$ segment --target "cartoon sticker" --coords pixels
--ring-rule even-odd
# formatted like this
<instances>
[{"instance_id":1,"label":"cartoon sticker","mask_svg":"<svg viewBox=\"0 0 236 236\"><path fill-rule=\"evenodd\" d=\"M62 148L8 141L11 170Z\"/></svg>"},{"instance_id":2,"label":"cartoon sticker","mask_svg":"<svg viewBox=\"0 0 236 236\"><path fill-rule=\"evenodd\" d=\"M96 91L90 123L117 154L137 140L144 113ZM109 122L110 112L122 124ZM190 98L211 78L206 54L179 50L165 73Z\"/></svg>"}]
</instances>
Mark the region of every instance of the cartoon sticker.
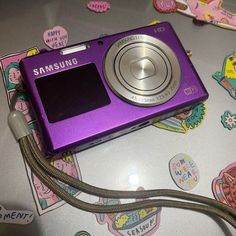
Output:
<instances>
[{"instance_id":1,"label":"cartoon sticker","mask_svg":"<svg viewBox=\"0 0 236 236\"><path fill-rule=\"evenodd\" d=\"M87 5L88 9L95 12L100 13L106 12L106 11L110 9L111 6L109 2L105 1L90 1Z\"/></svg>"},{"instance_id":2,"label":"cartoon sticker","mask_svg":"<svg viewBox=\"0 0 236 236\"><path fill-rule=\"evenodd\" d=\"M20 73L19 64L20 60L28 56L30 56L39 53L39 52L38 48L34 47L24 51L11 54L4 56L0 59L0 67L2 74L2 76L5 87L7 94L8 101L10 104L10 100L12 96L12 94L15 90L16 86L20 84L22 80L21 71Z\"/></svg>"},{"instance_id":3,"label":"cartoon sticker","mask_svg":"<svg viewBox=\"0 0 236 236\"><path fill-rule=\"evenodd\" d=\"M229 93L232 98L236 99L236 51L225 57L222 68L222 71L218 71L212 75L213 79L214 79Z\"/></svg>"},{"instance_id":4,"label":"cartoon sticker","mask_svg":"<svg viewBox=\"0 0 236 236\"><path fill-rule=\"evenodd\" d=\"M63 201L46 186L38 179L38 177L33 174L27 164L26 163L26 167L28 176L31 186L38 211L39 214L41 215L47 212L55 209L65 204L65 202ZM78 163L77 163L75 154L68 152L69 153L65 153L58 159L54 157L53 157L49 160L51 165L52 165L58 169L71 176L80 180L81 180L81 175ZM81 193L80 192L80 191L71 186L68 185L59 181L60 180L55 180L56 183L70 194L76 196Z\"/></svg>"},{"instance_id":5,"label":"cartoon sticker","mask_svg":"<svg viewBox=\"0 0 236 236\"><path fill-rule=\"evenodd\" d=\"M25 161L27 173L31 186L33 194L39 214L43 214L47 212L65 204L65 202L60 199L37 178L31 171L29 167ZM9 74L8 65L14 64L18 64L21 59L27 56L31 56L40 51L36 47L28 50L14 54L11 54L0 59L0 63L4 81L5 88L7 93L9 105L13 96L15 92L15 87L20 83L21 79L15 80L9 79ZM27 92L22 92L16 99L16 103L15 108L23 113L33 134L35 140L40 150L42 151L46 150L40 133L38 127L38 125L34 118L34 113L29 101ZM50 160L50 164L62 171L73 177L81 180L81 175L80 171L79 166L76 159L76 155L69 152L68 153L64 153L57 157L52 157ZM55 180L62 188L72 195L76 196L80 193L77 189Z\"/></svg>"},{"instance_id":6,"label":"cartoon sticker","mask_svg":"<svg viewBox=\"0 0 236 236\"><path fill-rule=\"evenodd\" d=\"M67 46L68 40L68 34L66 30L61 26L56 26L51 29L46 30L43 35L43 38L45 43L49 48L54 49L61 48Z\"/></svg>"},{"instance_id":7,"label":"cartoon sticker","mask_svg":"<svg viewBox=\"0 0 236 236\"><path fill-rule=\"evenodd\" d=\"M158 11L162 13L171 13L176 12L177 8L176 0L154 0L153 2L154 6L156 9Z\"/></svg>"},{"instance_id":8,"label":"cartoon sticker","mask_svg":"<svg viewBox=\"0 0 236 236\"><path fill-rule=\"evenodd\" d=\"M229 111L225 111L223 115L221 117L221 122L225 128L230 129L228 130L233 130L231 129L236 128L236 113L232 113Z\"/></svg>"},{"instance_id":9,"label":"cartoon sticker","mask_svg":"<svg viewBox=\"0 0 236 236\"><path fill-rule=\"evenodd\" d=\"M212 188L215 199L230 206L236 209L236 162L234 162L221 171L218 177L214 178L213 182L212 183Z\"/></svg>"},{"instance_id":10,"label":"cartoon sticker","mask_svg":"<svg viewBox=\"0 0 236 236\"><path fill-rule=\"evenodd\" d=\"M184 190L190 190L192 189L198 184L200 176L199 175L199 171L197 166L193 160L187 155L183 153L180 153L175 156L170 160L169 165L170 172L173 179L177 186Z\"/></svg>"},{"instance_id":11,"label":"cartoon sticker","mask_svg":"<svg viewBox=\"0 0 236 236\"><path fill-rule=\"evenodd\" d=\"M99 224L104 225L102 224L107 224L109 230L113 235L120 236L141 235L145 235L149 236L153 235L159 229L160 223L160 218L161 208L152 207L154 208L141 209L133 211L120 213L104 214L96 214L96 218ZM98 204L108 205L121 204L120 200L114 199L100 198Z\"/></svg>"},{"instance_id":12,"label":"cartoon sticker","mask_svg":"<svg viewBox=\"0 0 236 236\"><path fill-rule=\"evenodd\" d=\"M0 203L0 223L21 224L28 224L32 222L34 218L34 216L33 212L29 211L17 210L9 210L5 209Z\"/></svg>"},{"instance_id":13,"label":"cartoon sticker","mask_svg":"<svg viewBox=\"0 0 236 236\"><path fill-rule=\"evenodd\" d=\"M161 121L157 122L153 124L155 127L178 133L186 133L188 130L193 129L197 127L201 124L205 117L206 112L206 108L204 103L200 103L189 110L181 113L174 116ZM191 93L195 90L193 89L192 88L185 92L191 92Z\"/></svg>"},{"instance_id":14,"label":"cartoon sticker","mask_svg":"<svg viewBox=\"0 0 236 236\"><path fill-rule=\"evenodd\" d=\"M222 6L223 4L223 0L177 0L177 10L181 12L182 13L189 15L196 18L198 20L207 22L221 27L236 30L236 14L223 8Z\"/></svg>"}]
</instances>

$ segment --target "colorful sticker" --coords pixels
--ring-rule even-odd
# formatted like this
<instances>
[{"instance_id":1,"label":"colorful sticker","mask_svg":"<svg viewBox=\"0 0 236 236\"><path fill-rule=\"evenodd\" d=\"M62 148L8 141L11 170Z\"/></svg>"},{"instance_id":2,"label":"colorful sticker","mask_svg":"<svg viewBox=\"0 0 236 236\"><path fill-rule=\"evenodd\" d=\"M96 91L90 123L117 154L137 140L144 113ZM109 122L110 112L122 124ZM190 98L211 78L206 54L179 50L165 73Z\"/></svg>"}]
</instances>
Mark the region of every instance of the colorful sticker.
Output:
<instances>
[{"instance_id":1,"label":"colorful sticker","mask_svg":"<svg viewBox=\"0 0 236 236\"><path fill-rule=\"evenodd\" d=\"M229 11L223 8L222 9L223 1L224 0L176 0L177 2L177 10L182 13L189 15L196 18L198 20L207 22L221 27L236 30L236 14Z\"/></svg>"},{"instance_id":2,"label":"colorful sticker","mask_svg":"<svg viewBox=\"0 0 236 236\"><path fill-rule=\"evenodd\" d=\"M212 187L214 196L216 199L217 200L230 206L236 209L236 162L234 162L221 171L218 177L215 178L212 183Z\"/></svg>"},{"instance_id":3,"label":"colorful sticker","mask_svg":"<svg viewBox=\"0 0 236 236\"><path fill-rule=\"evenodd\" d=\"M15 92L16 86L20 84L22 80L21 71L20 73L19 64L20 60L28 56L31 56L36 54L40 52L39 51L38 48L34 47L27 50L4 56L0 58L0 67L2 74L2 76L7 95L8 102L10 105L10 101L13 94Z\"/></svg>"},{"instance_id":4,"label":"colorful sticker","mask_svg":"<svg viewBox=\"0 0 236 236\"><path fill-rule=\"evenodd\" d=\"M17 210L9 210L5 209L0 203L0 223L17 224L28 224L32 222L34 218L34 216L33 212L29 211Z\"/></svg>"},{"instance_id":5,"label":"colorful sticker","mask_svg":"<svg viewBox=\"0 0 236 236\"><path fill-rule=\"evenodd\" d=\"M212 75L213 79L214 79L229 93L232 98L236 99L236 52L233 52L233 53L227 56L224 60L222 68L222 71L218 71Z\"/></svg>"},{"instance_id":6,"label":"colorful sticker","mask_svg":"<svg viewBox=\"0 0 236 236\"><path fill-rule=\"evenodd\" d=\"M225 128L230 129L228 130L233 130L231 129L236 128L236 113L232 113L229 111L225 111L223 115L221 117L221 122Z\"/></svg>"},{"instance_id":7,"label":"colorful sticker","mask_svg":"<svg viewBox=\"0 0 236 236\"><path fill-rule=\"evenodd\" d=\"M90 1L87 5L88 9L95 12L100 13L105 12L110 9L111 5L106 1Z\"/></svg>"},{"instance_id":8,"label":"colorful sticker","mask_svg":"<svg viewBox=\"0 0 236 236\"><path fill-rule=\"evenodd\" d=\"M193 129L197 127L201 124L205 117L206 112L206 108L204 103L200 103L189 110L181 113L174 116L161 121L157 122L153 124L155 127L178 133L187 133L188 130ZM194 89L189 89L185 91L193 93Z\"/></svg>"},{"instance_id":9,"label":"colorful sticker","mask_svg":"<svg viewBox=\"0 0 236 236\"><path fill-rule=\"evenodd\" d=\"M37 208L39 214L41 215L47 212L55 209L65 204L65 202L63 201L46 186L39 180L37 176L34 175L26 163L26 167L28 176L30 182ZM80 180L81 180L81 175L78 163L77 163L75 155L70 153L64 153L60 158L60 159L53 157L49 160L50 164L52 165L61 171L71 176ZM76 196L81 193L80 192L80 191L71 186L68 185L59 181L60 180L55 180L56 183L70 194Z\"/></svg>"},{"instance_id":10,"label":"colorful sticker","mask_svg":"<svg viewBox=\"0 0 236 236\"><path fill-rule=\"evenodd\" d=\"M176 12L177 8L176 0L154 0L153 2L154 6L156 9L158 11L162 13L171 13Z\"/></svg>"},{"instance_id":11,"label":"colorful sticker","mask_svg":"<svg viewBox=\"0 0 236 236\"><path fill-rule=\"evenodd\" d=\"M199 171L197 166L193 160L188 155L181 153L175 156L170 160L169 165L170 172L173 179L177 186L184 190L190 190L192 189L198 184L200 176L199 175Z\"/></svg>"},{"instance_id":12,"label":"colorful sticker","mask_svg":"<svg viewBox=\"0 0 236 236\"><path fill-rule=\"evenodd\" d=\"M73 236L92 236L86 231L80 231L78 232Z\"/></svg>"},{"instance_id":13,"label":"colorful sticker","mask_svg":"<svg viewBox=\"0 0 236 236\"><path fill-rule=\"evenodd\" d=\"M51 29L46 30L43 35L43 38L45 43L49 48L53 49L62 48L66 46L67 46L68 40L68 34L66 30L61 26L56 26Z\"/></svg>"},{"instance_id":14,"label":"colorful sticker","mask_svg":"<svg viewBox=\"0 0 236 236\"><path fill-rule=\"evenodd\" d=\"M160 218L161 208L154 207L152 208L142 209L128 212L108 214L96 214L96 218L99 224L104 225L102 224L107 224L109 231L114 235L118 236L141 235L145 235L149 236L154 234L159 228L160 224ZM120 200L114 199L100 198L97 204L108 205L121 204Z\"/></svg>"}]
</instances>

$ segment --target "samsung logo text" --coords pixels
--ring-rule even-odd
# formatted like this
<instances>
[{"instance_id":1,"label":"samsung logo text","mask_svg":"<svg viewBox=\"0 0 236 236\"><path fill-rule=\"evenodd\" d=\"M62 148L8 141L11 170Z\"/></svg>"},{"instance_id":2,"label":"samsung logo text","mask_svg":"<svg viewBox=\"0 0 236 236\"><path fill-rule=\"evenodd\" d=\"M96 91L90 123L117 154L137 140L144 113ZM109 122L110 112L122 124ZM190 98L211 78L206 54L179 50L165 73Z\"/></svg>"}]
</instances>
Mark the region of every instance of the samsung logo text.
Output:
<instances>
[{"instance_id":1,"label":"samsung logo text","mask_svg":"<svg viewBox=\"0 0 236 236\"><path fill-rule=\"evenodd\" d=\"M77 59L75 58L67 60L59 62L58 62L48 65L33 69L33 74L36 76L44 74L50 72L58 70L69 67L75 65L79 64L78 63Z\"/></svg>"}]
</instances>

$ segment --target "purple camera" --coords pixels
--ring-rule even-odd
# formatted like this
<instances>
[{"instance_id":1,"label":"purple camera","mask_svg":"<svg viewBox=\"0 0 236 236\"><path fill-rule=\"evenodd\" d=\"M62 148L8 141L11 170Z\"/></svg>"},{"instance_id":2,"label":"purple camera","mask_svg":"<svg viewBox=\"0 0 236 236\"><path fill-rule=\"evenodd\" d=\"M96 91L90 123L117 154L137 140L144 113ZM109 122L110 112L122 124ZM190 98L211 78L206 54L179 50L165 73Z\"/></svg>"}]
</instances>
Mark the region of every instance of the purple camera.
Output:
<instances>
[{"instance_id":1,"label":"purple camera","mask_svg":"<svg viewBox=\"0 0 236 236\"><path fill-rule=\"evenodd\" d=\"M42 130L43 136L49 152L56 153L74 148L79 151L135 130L189 109L193 106L207 99L208 94L171 25L167 22L156 25L148 26L85 42L64 48L42 53L22 60L20 64L21 70L33 103Z\"/></svg>"}]
</instances>

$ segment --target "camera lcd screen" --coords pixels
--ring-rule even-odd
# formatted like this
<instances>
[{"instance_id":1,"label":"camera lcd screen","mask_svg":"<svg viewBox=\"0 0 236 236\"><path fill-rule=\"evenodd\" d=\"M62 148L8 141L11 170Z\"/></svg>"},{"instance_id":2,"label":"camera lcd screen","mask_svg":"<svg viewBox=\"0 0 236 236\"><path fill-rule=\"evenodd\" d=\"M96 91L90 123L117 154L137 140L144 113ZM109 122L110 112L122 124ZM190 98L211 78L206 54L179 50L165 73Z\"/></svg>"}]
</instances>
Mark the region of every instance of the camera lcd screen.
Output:
<instances>
[{"instance_id":1,"label":"camera lcd screen","mask_svg":"<svg viewBox=\"0 0 236 236\"><path fill-rule=\"evenodd\" d=\"M36 85L49 122L52 123L60 121L104 106L109 104L110 100L96 67L95 64L91 63L75 68L64 71L44 77L39 78L35 80Z\"/></svg>"}]
</instances>

